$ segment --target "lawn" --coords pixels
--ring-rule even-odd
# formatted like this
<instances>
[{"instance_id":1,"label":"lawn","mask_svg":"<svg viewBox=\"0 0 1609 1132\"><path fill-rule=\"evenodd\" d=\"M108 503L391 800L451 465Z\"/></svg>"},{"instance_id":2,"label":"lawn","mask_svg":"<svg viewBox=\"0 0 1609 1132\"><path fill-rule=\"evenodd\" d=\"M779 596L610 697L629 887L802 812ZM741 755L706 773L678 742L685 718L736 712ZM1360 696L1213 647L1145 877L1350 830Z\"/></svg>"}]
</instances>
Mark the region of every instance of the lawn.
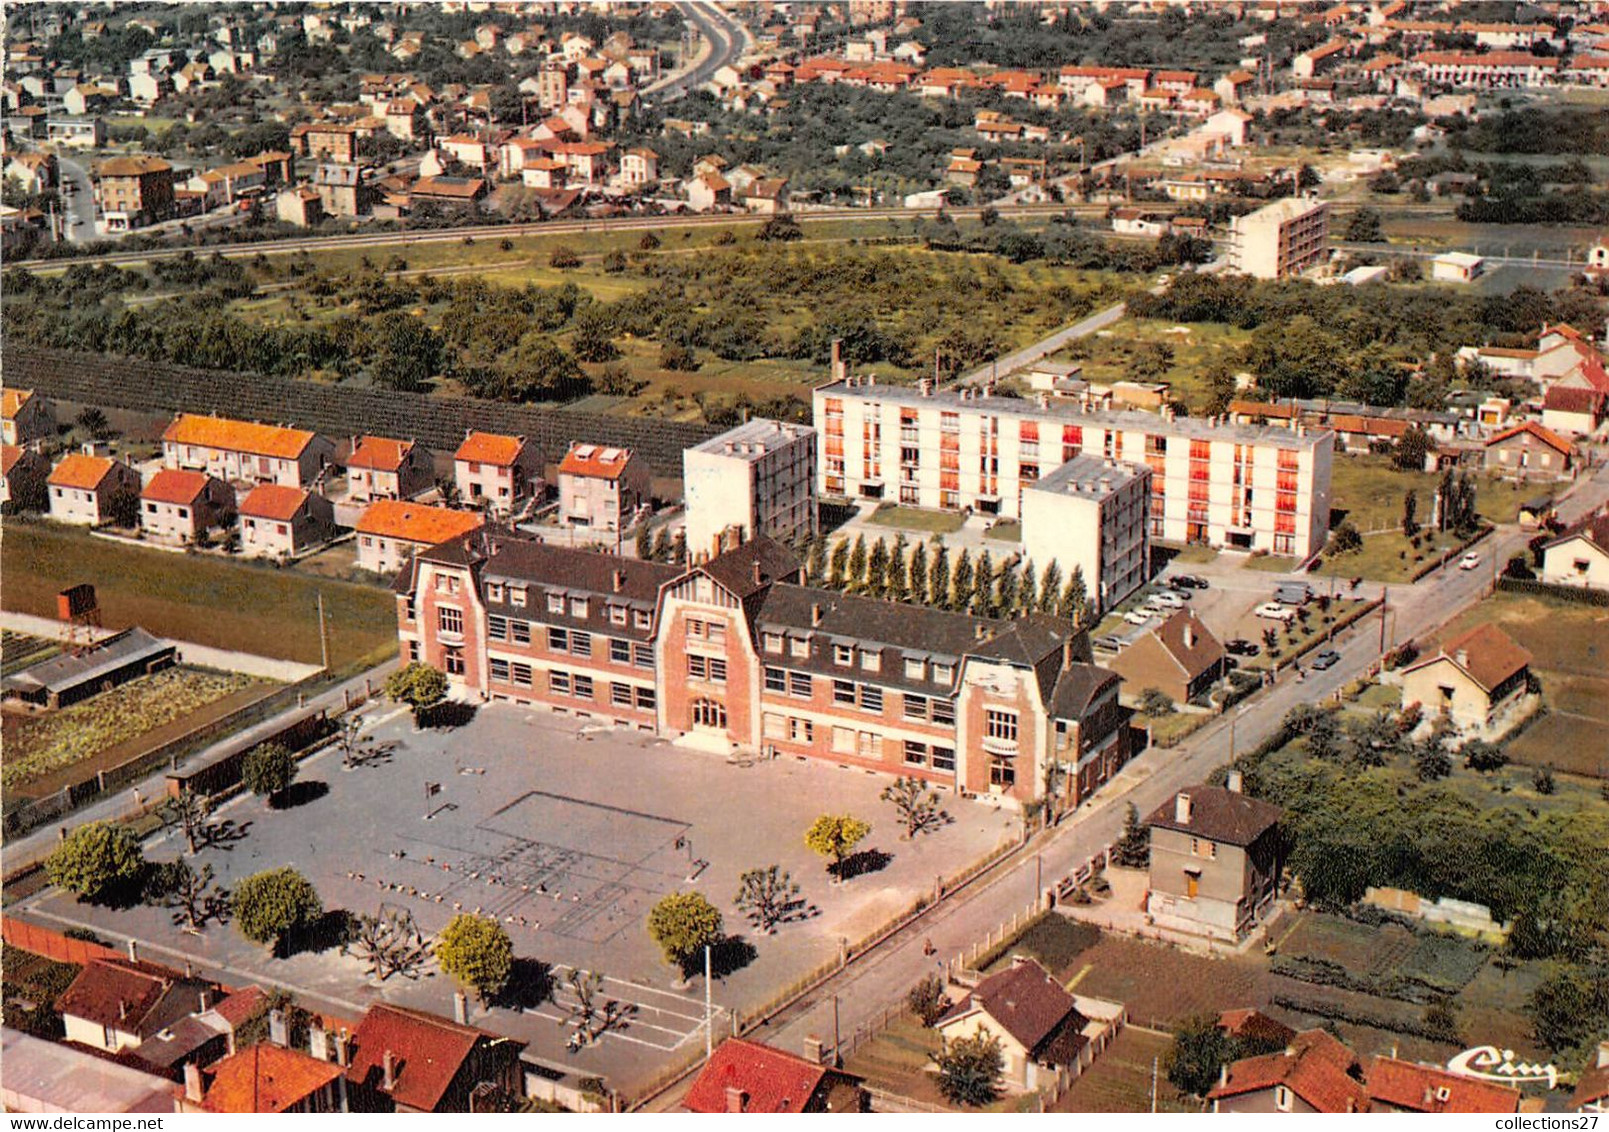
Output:
<instances>
[{"instance_id":1,"label":"lawn","mask_svg":"<svg viewBox=\"0 0 1609 1132\"><path fill-rule=\"evenodd\" d=\"M1359 577L1386 582L1409 582L1417 572L1463 541L1461 537L1452 533L1423 535L1417 548L1399 531L1388 531L1364 536L1361 550L1342 554L1326 555L1314 573L1323 576L1349 579Z\"/></svg>"},{"instance_id":2,"label":"lawn","mask_svg":"<svg viewBox=\"0 0 1609 1132\"><path fill-rule=\"evenodd\" d=\"M879 505L867 519L868 523L900 530L939 534L949 534L959 530L964 525L965 517L955 512L929 510L884 503Z\"/></svg>"},{"instance_id":3,"label":"lawn","mask_svg":"<svg viewBox=\"0 0 1609 1132\"><path fill-rule=\"evenodd\" d=\"M1080 362L1084 379L1102 383L1131 380L1168 382L1174 399L1189 405L1193 411L1203 409L1210 396L1204 377L1214 366L1229 367L1231 372L1243 368L1238 359L1251 333L1223 323L1182 324L1163 320L1127 318L1091 336L1076 341L1054 355L1054 360Z\"/></svg>"},{"instance_id":4,"label":"lawn","mask_svg":"<svg viewBox=\"0 0 1609 1132\"><path fill-rule=\"evenodd\" d=\"M5 716L5 756L0 778L7 792L17 790L57 771L91 760L111 749L180 720L192 725L206 721L208 707L215 704L234 705L265 684L244 675L183 668L171 668L127 683L60 710L33 717Z\"/></svg>"},{"instance_id":5,"label":"lawn","mask_svg":"<svg viewBox=\"0 0 1609 1132\"><path fill-rule=\"evenodd\" d=\"M847 1072L860 1076L871 1086L928 1105L946 1108L952 1107L938 1089L936 1071L930 1069L929 1064L940 1043L937 1032L924 1027L914 1015L903 1011L877 1036L857 1049L846 1060L844 1067ZM958 1109L954 1111L1015 1112L1030 1099L1007 1094L982 1109Z\"/></svg>"},{"instance_id":6,"label":"lawn","mask_svg":"<svg viewBox=\"0 0 1609 1132\"><path fill-rule=\"evenodd\" d=\"M304 663L320 663L317 596L324 595L331 669L349 671L379 663L396 651L395 598L385 589L319 579L258 563L160 552L92 537L85 531L47 523L7 520L0 562L5 578L3 608L54 618L56 594L69 585L85 582L95 584L104 622L109 629L138 625L159 636Z\"/></svg>"},{"instance_id":7,"label":"lawn","mask_svg":"<svg viewBox=\"0 0 1609 1132\"><path fill-rule=\"evenodd\" d=\"M1441 480L1438 474L1397 470L1388 457L1373 455L1345 455L1334 459L1331 476L1331 512L1341 512L1363 534L1379 531L1400 531L1406 492L1417 492L1417 520L1423 527L1432 517L1434 494ZM1477 511L1493 523L1515 522L1520 503L1537 494L1537 488L1481 475L1477 480Z\"/></svg>"}]
</instances>

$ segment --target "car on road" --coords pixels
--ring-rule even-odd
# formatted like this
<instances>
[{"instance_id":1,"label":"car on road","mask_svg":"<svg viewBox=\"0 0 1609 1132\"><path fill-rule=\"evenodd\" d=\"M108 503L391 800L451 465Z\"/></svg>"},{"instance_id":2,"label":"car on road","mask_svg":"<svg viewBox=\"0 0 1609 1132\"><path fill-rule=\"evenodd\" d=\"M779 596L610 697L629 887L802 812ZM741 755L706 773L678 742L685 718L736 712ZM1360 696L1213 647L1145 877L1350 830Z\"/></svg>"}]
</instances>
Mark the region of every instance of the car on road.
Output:
<instances>
[{"instance_id":1,"label":"car on road","mask_svg":"<svg viewBox=\"0 0 1609 1132\"><path fill-rule=\"evenodd\" d=\"M1124 614L1123 619L1126 623L1136 625L1149 625L1159 614L1141 609L1136 609Z\"/></svg>"},{"instance_id":2,"label":"car on road","mask_svg":"<svg viewBox=\"0 0 1609 1132\"><path fill-rule=\"evenodd\" d=\"M1295 620L1297 611L1293 608L1276 602L1270 602L1257 606L1254 612L1256 617L1287 622Z\"/></svg>"},{"instance_id":3,"label":"car on road","mask_svg":"<svg viewBox=\"0 0 1609 1132\"><path fill-rule=\"evenodd\" d=\"M1261 650L1260 646L1244 638L1234 638L1224 644L1224 650L1232 656L1254 657L1260 655Z\"/></svg>"},{"instance_id":4,"label":"car on road","mask_svg":"<svg viewBox=\"0 0 1609 1132\"><path fill-rule=\"evenodd\" d=\"M1153 593L1146 598L1147 603L1158 607L1170 609L1178 609L1183 608L1189 596L1169 589Z\"/></svg>"},{"instance_id":5,"label":"car on road","mask_svg":"<svg viewBox=\"0 0 1609 1132\"><path fill-rule=\"evenodd\" d=\"M1341 658L1340 654L1331 648L1317 654L1310 666L1316 670L1326 670L1339 662Z\"/></svg>"},{"instance_id":6,"label":"car on road","mask_svg":"<svg viewBox=\"0 0 1609 1132\"><path fill-rule=\"evenodd\" d=\"M1111 635L1107 635L1095 639L1092 643L1095 648L1111 651L1119 651L1125 646L1125 642L1120 638Z\"/></svg>"},{"instance_id":7,"label":"car on road","mask_svg":"<svg viewBox=\"0 0 1609 1132\"><path fill-rule=\"evenodd\" d=\"M1481 555L1475 552L1468 552L1459 559L1458 566L1460 570L1472 570L1478 567L1481 563Z\"/></svg>"},{"instance_id":8,"label":"car on road","mask_svg":"<svg viewBox=\"0 0 1609 1132\"><path fill-rule=\"evenodd\" d=\"M1190 589L1198 589L1205 590L1211 587L1206 579L1196 575L1182 574L1172 578L1169 583L1173 588L1181 590Z\"/></svg>"}]
</instances>

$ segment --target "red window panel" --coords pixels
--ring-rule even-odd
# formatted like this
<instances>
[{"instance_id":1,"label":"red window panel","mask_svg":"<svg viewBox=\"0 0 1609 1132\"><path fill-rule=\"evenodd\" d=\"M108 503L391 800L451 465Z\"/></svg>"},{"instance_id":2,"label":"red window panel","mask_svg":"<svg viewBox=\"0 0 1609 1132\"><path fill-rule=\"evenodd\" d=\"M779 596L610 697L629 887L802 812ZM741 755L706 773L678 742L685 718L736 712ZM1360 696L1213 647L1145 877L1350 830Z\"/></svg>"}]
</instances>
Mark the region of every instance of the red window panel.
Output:
<instances>
[{"instance_id":1,"label":"red window panel","mask_svg":"<svg viewBox=\"0 0 1609 1132\"><path fill-rule=\"evenodd\" d=\"M940 486L942 490L959 490L959 471L941 470L940 481Z\"/></svg>"},{"instance_id":2,"label":"red window panel","mask_svg":"<svg viewBox=\"0 0 1609 1132\"><path fill-rule=\"evenodd\" d=\"M1062 440L1063 444L1076 447L1081 447L1083 443L1083 435L1081 425L1063 425L1063 433Z\"/></svg>"},{"instance_id":3,"label":"red window panel","mask_svg":"<svg viewBox=\"0 0 1609 1132\"><path fill-rule=\"evenodd\" d=\"M1021 441L1030 442L1037 442L1039 438L1039 425L1037 421L1024 421L1020 423L1019 437Z\"/></svg>"},{"instance_id":4,"label":"red window panel","mask_svg":"<svg viewBox=\"0 0 1609 1132\"><path fill-rule=\"evenodd\" d=\"M1206 440L1192 440L1190 446L1190 458L1194 461L1205 461L1210 459L1211 453L1211 442Z\"/></svg>"},{"instance_id":5,"label":"red window panel","mask_svg":"<svg viewBox=\"0 0 1609 1132\"><path fill-rule=\"evenodd\" d=\"M1294 513L1297 508L1297 496L1293 493L1280 493L1276 498L1276 510L1280 512Z\"/></svg>"},{"instance_id":6,"label":"red window panel","mask_svg":"<svg viewBox=\"0 0 1609 1132\"><path fill-rule=\"evenodd\" d=\"M1280 513L1275 515L1275 530L1279 533L1294 533L1296 529L1296 518L1294 514Z\"/></svg>"},{"instance_id":7,"label":"red window panel","mask_svg":"<svg viewBox=\"0 0 1609 1132\"><path fill-rule=\"evenodd\" d=\"M1190 482L1188 498L1192 502L1200 502L1205 503L1209 498L1209 485L1206 481Z\"/></svg>"}]
</instances>

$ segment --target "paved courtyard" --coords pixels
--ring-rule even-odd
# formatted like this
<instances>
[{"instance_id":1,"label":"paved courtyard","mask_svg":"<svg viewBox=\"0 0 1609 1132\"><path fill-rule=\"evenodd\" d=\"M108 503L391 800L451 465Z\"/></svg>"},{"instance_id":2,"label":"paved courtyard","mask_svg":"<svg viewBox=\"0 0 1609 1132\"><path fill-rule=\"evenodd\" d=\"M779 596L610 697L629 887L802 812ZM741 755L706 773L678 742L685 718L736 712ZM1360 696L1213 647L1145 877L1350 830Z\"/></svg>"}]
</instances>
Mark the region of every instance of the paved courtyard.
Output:
<instances>
[{"instance_id":1,"label":"paved courtyard","mask_svg":"<svg viewBox=\"0 0 1609 1132\"><path fill-rule=\"evenodd\" d=\"M914 842L900 841L895 811L877 797L888 780L862 771L791 759L745 763L682 749L648 735L598 727L536 709L494 703L456 730L415 733L407 715L390 708L375 721L373 738L393 746L389 759L348 771L333 751L305 762L300 777L307 802L271 811L256 797L237 798L215 816L244 826L244 837L200 852L226 886L259 869L289 864L311 878L328 908L363 913L405 907L427 934L440 930L459 910L497 917L512 935L517 957L549 965L560 980L571 966L607 974L606 994L637 1007L626 1028L575 1055L566 1052L562 984L556 999L474 1013L472 1021L532 1041L530 1052L627 1085L702 1039L703 981L679 992L644 926L649 909L666 892L696 888L724 911L727 930L755 947L751 961L717 980L713 997L718 1008L751 1008L837 953L840 937L858 941L962 866L1016 833L1018 818L985 802L952 803L953 823ZM187 958L227 981L265 980L297 988L339 1013L355 1015L379 999L450 1013L453 984L438 973L371 986L358 959L331 949L272 960L228 926L212 925L200 936L185 934L157 907L118 911L84 905L49 891L26 903L29 917L60 927L77 924L141 941L149 958L172 962ZM802 839L809 822L825 812L851 812L874 825L863 848L889 856L883 866L836 887ZM802 889L798 918L759 938L731 903L742 871L775 864L789 870ZM154 860L176 857L181 841L167 836L147 846Z\"/></svg>"}]
</instances>

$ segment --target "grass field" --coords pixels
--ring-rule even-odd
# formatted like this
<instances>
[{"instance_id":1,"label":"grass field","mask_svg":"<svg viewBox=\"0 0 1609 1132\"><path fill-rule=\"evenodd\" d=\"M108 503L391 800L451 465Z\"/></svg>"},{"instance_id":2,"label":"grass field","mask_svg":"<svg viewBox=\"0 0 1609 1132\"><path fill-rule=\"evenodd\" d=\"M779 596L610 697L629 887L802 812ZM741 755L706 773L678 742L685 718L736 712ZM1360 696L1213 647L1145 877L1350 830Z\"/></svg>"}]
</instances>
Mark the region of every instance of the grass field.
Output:
<instances>
[{"instance_id":1,"label":"grass field","mask_svg":"<svg viewBox=\"0 0 1609 1132\"><path fill-rule=\"evenodd\" d=\"M1235 370L1242 368L1239 360L1243 346L1251 338L1250 332L1222 323L1182 324L1160 320L1127 318L1092 336L1076 341L1053 356L1056 360L1079 362L1083 368L1080 376L1091 381L1106 383L1123 380L1167 381L1174 399L1184 402L1194 411L1204 407L1210 395L1203 376L1215 365L1221 364ZM1171 353L1171 357L1157 374L1143 368L1145 359L1160 362ZM1136 361L1141 362L1143 372L1136 372ZM1166 353L1156 350L1158 346L1165 347Z\"/></svg>"},{"instance_id":2,"label":"grass field","mask_svg":"<svg viewBox=\"0 0 1609 1132\"><path fill-rule=\"evenodd\" d=\"M46 523L7 521L0 562L4 575L3 608L54 618L56 593L69 585L84 582L95 584L105 625L114 629L138 624L158 636L309 664L321 662L316 597L322 592L326 612L331 668L339 672L379 663L396 649L395 600L387 590L316 578L259 564L164 553L91 537L87 532Z\"/></svg>"},{"instance_id":3,"label":"grass field","mask_svg":"<svg viewBox=\"0 0 1609 1132\"><path fill-rule=\"evenodd\" d=\"M194 727L252 698L264 683L238 674L174 668L136 679L60 710L33 717L4 716L5 758L0 778L7 792L26 787L60 771L95 759L114 747L137 742L141 737L181 720Z\"/></svg>"},{"instance_id":4,"label":"grass field","mask_svg":"<svg viewBox=\"0 0 1609 1132\"><path fill-rule=\"evenodd\" d=\"M1410 490L1417 492L1417 519L1421 526L1429 523L1440 476L1428 473L1403 471L1394 467L1388 457L1373 455L1346 455L1334 459L1331 476L1331 511L1340 512L1363 534L1384 530L1400 531L1405 495ZM1515 522L1520 504L1538 493L1538 489L1481 475L1477 482L1477 511L1493 523Z\"/></svg>"},{"instance_id":5,"label":"grass field","mask_svg":"<svg viewBox=\"0 0 1609 1132\"><path fill-rule=\"evenodd\" d=\"M867 519L868 523L893 529L936 534L954 533L964 525L965 517L955 512L927 510L887 503L879 505Z\"/></svg>"}]
</instances>

